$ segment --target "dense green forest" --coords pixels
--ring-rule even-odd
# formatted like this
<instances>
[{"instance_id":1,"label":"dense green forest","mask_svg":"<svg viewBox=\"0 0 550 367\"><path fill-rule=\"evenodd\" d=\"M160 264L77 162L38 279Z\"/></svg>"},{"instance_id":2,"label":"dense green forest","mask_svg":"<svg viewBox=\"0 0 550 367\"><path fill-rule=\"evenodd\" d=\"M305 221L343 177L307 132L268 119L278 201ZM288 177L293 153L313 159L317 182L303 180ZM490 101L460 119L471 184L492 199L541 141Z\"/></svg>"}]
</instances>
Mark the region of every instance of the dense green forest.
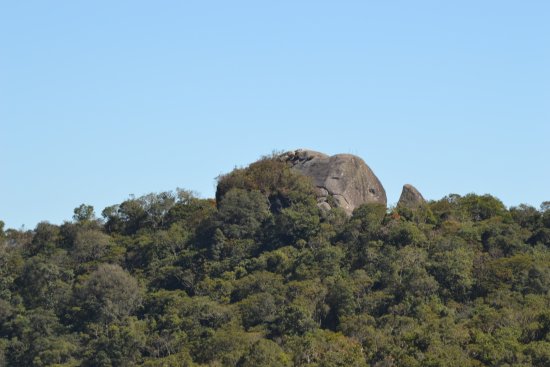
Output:
<instances>
[{"instance_id":1,"label":"dense green forest","mask_svg":"<svg viewBox=\"0 0 550 367\"><path fill-rule=\"evenodd\" d=\"M550 201L538 208L522 205L508 209L496 198L489 195L452 195L412 208L367 204L356 209L350 218L340 208L322 212L317 206L312 181L277 160L266 158L220 177L215 199L201 199L186 190L132 197L95 215L94 208L84 204L74 210L73 220L56 226L43 221L33 230L0 229L0 366L326 366L550 366Z\"/></svg>"}]
</instances>

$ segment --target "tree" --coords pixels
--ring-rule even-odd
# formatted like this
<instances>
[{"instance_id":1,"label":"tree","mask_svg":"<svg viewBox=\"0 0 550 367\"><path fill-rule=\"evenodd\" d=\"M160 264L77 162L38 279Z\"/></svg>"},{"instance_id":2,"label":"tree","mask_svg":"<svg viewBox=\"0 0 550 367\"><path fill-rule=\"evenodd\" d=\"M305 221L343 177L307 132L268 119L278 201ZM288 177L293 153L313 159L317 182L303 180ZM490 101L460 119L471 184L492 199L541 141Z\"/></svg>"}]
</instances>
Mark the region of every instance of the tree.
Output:
<instances>
[{"instance_id":1,"label":"tree","mask_svg":"<svg viewBox=\"0 0 550 367\"><path fill-rule=\"evenodd\" d=\"M51 224L47 222L39 222L36 226L32 240L28 246L27 250L31 256L37 255L38 253L42 253L47 254L53 252L57 246L60 241L60 230L58 226Z\"/></svg>"},{"instance_id":2,"label":"tree","mask_svg":"<svg viewBox=\"0 0 550 367\"><path fill-rule=\"evenodd\" d=\"M541 219L541 213L533 207L525 204L522 204L517 207L510 208L510 212L512 219L522 227L530 230L534 230L538 225Z\"/></svg>"},{"instance_id":3,"label":"tree","mask_svg":"<svg viewBox=\"0 0 550 367\"><path fill-rule=\"evenodd\" d=\"M367 365L362 350L361 345L356 341L346 337L341 334L325 330L318 330L309 333L302 338L293 338L289 340L289 347L294 353L294 366L308 366L310 365L322 367L366 367Z\"/></svg>"},{"instance_id":4,"label":"tree","mask_svg":"<svg viewBox=\"0 0 550 367\"><path fill-rule=\"evenodd\" d=\"M232 238L237 239L254 237L264 221L270 216L267 199L258 191L248 191L241 189L234 188L227 192L219 204L218 212L215 217L224 235L228 238Z\"/></svg>"},{"instance_id":5,"label":"tree","mask_svg":"<svg viewBox=\"0 0 550 367\"><path fill-rule=\"evenodd\" d=\"M127 316L131 315L141 303L141 289L135 279L118 265L108 264L100 264L94 272L83 283L78 289L77 294L78 305L83 312L81 321L88 322L96 322L105 324L122 319Z\"/></svg>"},{"instance_id":6,"label":"tree","mask_svg":"<svg viewBox=\"0 0 550 367\"><path fill-rule=\"evenodd\" d=\"M431 256L432 262L430 271L439 283L441 291L443 295L452 297L458 301L465 301L474 283L474 277L473 273L475 253L472 249L468 249L466 245L453 241L449 245L441 243Z\"/></svg>"},{"instance_id":7,"label":"tree","mask_svg":"<svg viewBox=\"0 0 550 367\"><path fill-rule=\"evenodd\" d=\"M294 301L281 309L275 323L271 326L275 335L303 335L316 329L319 325L314 319L314 311L310 305L308 305L304 299L300 299Z\"/></svg>"},{"instance_id":8,"label":"tree","mask_svg":"<svg viewBox=\"0 0 550 367\"><path fill-rule=\"evenodd\" d=\"M210 365L216 365L236 367L241 359L248 350L253 341L251 335L247 334L241 330L234 328L225 328L215 331L210 338L196 346L194 353L195 355L195 360L201 363L207 363Z\"/></svg>"},{"instance_id":9,"label":"tree","mask_svg":"<svg viewBox=\"0 0 550 367\"><path fill-rule=\"evenodd\" d=\"M542 216L542 222L545 227L549 229L550 229L550 202L544 202L541 206L541 210L543 211Z\"/></svg>"},{"instance_id":10,"label":"tree","mask_svg":"<svg viewBox=\"0 0 550 367\"><path fill-rule=\"evenodd\" d=\"M257 325L262 324L266 325L273 321L274 321L277 311L277 303L274 296L269 293L261 292L250 296L238 303L243 325L246 330Z\"/></svg>"},{"instance_id":11,"label":"tree","mask_svg":"<svg viewBox=\"0 0 550 367\"><path fill-rule=\"evenodd\" d=\"M11 335L5 358L7 366L48 366L74 363L77 355L78 347L74 335L69 335L65 334L65 329L60 323L53 311L40 308L22 312L8 324L6 328Z\"/></svg>"},{"instance_id":12,"label":"tree","mask_svg":"<svg viewBox=\"0 0 550 367\"><path fill-rule=\"evenodd\" d=\"M252 345L246 354L241 359L238 363L238 367L256 367L260 366L279 367L288 367L292 366L290 358L278 344L268 339L260 339Z\"/></svg>"},{"instance_id":13,"label":"tree","mask_svg":"<svg viewBox=\"0 0 550 367\"><path fill-rule=\"evenodd\" d=\"M195 229L203 221L214 213L216 206L214 199L200 199L196 197L196 194L190 191L178 188L176 191L177 202L167 211L164 221L166 228L176 223L183 226L189 230Z\"/></svg>"},{"instance_id":14,"label":"tree","mask_svg":"<svg viewBox=\"0 0 550 367\"><path fill-rule=\"evenodd\" d=\"M376 233L379 230L386 215L386 206L382 204L374 203L368 203L360 206L354 210L350 223L359 231L363 233L368 233L372 235Z\"/></svg>"},{"instance_id":15,"label":"tree","mask_svg":"<svg viewBox=\"0 0 550 367\"><path fill-rule=\"evenodd\" d=\"M4 229L5 224L4 222L0 220L0 245L2 245L4 240L5 240L5 236Z\"/></svg>"},{"instance_id":16,"label":"tree","mask_svg":"<svg viewBox=\"0 0 550 367\"><path fill-rule=\"evenodd\" d=\"M135 317L128 317L123 320L106 326L102 325L92 324L88 325L87 332L87 337L85 341L86 348L83 352L83 360L82 367L111 366L131 367L136 365L138 360L140 360L142 351L145 347L146 338L145 331L145 323L136 319Z\"/></svg>"},{"instance_id":17,"label":"tree","mask_svg":"<svg viewBox=\"0 0 550 367\"><path fill-rule=\"evenodd\" d=\"M71 254L78 263L98 260L106 253L112 241L110 236L97 230L91 229L85 229L77 232Z\"/></svg>"},{"instance_id":18,"label":"tree","mask_svg":"<svg viewBox=\"0 0 550 367\"><path fill-rule=\"evenodd\" d=\"M15 281L22 290L20 293L23 297L26 303L30 308L41 307L48 309L57 309L68 300L70 292L70 284L72 280L72 272L66 270L61 266L48 259L41 256L35 256L26 260L21 276Z\"/></svg>"},{"instance_id":19,"label":"tree","mask_svg":"<svg viewBox=\"0 0 550 367\"><path fill-rule=\"evenodd\" d=\"M498 199L490 195L485 195L481 196L473 194L469 194L459 199L458 204L462 212L468 216L471 220L476 221L486 220L496 216L509 216L503 203Z\"/></svg>"},{"instance_id":20,"label":"tree","mask_svg":"<svg viewBox=\"0 0 550 367\"><path fill-rule=\"evenodd\" d=\"M310 201L315 202L315 189L311 179L300 173L293 170L284 162L274 157L265 157L243 169L236 169L228 174L218 177L218 182L216 194L216 202L220 203L225 194L233 188L238 188L250 191L259 191L267 198L270 204L270 210L275 213L294 204L303 203Z\"/></svg>"},{"instance_id":21,"label":"tree","mask_svg":"<svg viewBox=\"0 0 550 367\"><path fill-rule=\"evenodd\" d=\"M80 206L74 209L74 213L73 218L76 222L84 222L93 220L95 218L94 207L90 205L82 204Z\"/></svg>"}]
</instances>

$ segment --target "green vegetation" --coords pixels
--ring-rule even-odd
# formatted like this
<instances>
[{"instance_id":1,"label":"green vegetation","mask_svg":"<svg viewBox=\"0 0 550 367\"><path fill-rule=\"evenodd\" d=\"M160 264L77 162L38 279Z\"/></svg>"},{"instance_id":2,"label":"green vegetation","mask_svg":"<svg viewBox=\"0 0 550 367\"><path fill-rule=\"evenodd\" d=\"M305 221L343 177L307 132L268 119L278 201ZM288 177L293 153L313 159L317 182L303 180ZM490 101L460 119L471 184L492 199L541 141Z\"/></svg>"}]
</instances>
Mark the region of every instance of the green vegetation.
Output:
<instances>
[{"instance_id":1,"label":"green vegetation","mask_svg":"<svg viewBox=\"0 0 550 367\"><path fill-rule=\"evenodd\" d=\"M200 199L184 189L132 198L103 210L100 220L91 206L84 204L75 209L73 220L58 226L43 222L30 231L0 228L0 366L238 366L318 366L550 366L550 202L537 209L524 205L508 209L492 195L451 195L416 209L396 208L388 210L380 205L362 205L349 219L339 208L325 213L317 208L312 183L280 162L267 158L221 177L215 201Z\"/></svg>"}]
</instances>

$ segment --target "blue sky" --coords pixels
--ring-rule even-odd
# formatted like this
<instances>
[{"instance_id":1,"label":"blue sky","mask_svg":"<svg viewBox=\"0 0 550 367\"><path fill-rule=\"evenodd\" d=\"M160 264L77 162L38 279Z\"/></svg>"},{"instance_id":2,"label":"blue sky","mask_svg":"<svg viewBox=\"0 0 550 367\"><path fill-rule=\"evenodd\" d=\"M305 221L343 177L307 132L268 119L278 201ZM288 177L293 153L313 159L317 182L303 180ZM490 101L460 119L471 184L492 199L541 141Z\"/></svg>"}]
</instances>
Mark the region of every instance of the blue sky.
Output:
<instances>
[{"instance_id":1,"label":"blue sky","mask_svg":"<svg viewBox=\"0 0 550 367\"><path fill-rule=\"evenodd\" d=\"M56 223L71 219L73 208L82 203L93 204L98 214L106 206L123 201L129 196L182 188L198 191L204 197L214 196L216 176L271 152L304 147L328 153L354 153L365 159L386 187L390 204L396 202L404 183L413 183L428 199L438 199L450 193L491 193L510 206L526 203L536 206L550 197L550 1L538 1L134 1L0 1L0 218L11 228L33 228L41 219Z\"/></svg>"}]
</instances>

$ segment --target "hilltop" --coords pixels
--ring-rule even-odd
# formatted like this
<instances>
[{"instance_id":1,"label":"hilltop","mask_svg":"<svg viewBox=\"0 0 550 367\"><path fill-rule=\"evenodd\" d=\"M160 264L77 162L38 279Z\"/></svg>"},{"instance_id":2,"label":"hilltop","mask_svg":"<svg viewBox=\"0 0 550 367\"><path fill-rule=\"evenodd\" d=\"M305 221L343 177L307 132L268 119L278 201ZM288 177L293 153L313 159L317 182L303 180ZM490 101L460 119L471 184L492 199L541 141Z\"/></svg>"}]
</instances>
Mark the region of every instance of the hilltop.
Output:
<instances>
[{"instance_id":1,"label":"hilltop","mask_svg":"<svg viewBox=\"0 0 550 367\"><path fill-rule=\"evenodd\" d=\"M100 217L92 206L83 204L74 210L73 220L57 226L44 221L31 230L0 229L0 366L324 366L549 366L550 358L550 201L537 208L525 205L509 208L492 195L449 195L438 200L426 200L416 188L407 184L396 207L388 207L383 185L362 158L350 155L329 156L313 151L301 150L266 157L219 177L215 199L202 199L183 189L130 198L102 210Z\"/></svg>"}]
</instances>

